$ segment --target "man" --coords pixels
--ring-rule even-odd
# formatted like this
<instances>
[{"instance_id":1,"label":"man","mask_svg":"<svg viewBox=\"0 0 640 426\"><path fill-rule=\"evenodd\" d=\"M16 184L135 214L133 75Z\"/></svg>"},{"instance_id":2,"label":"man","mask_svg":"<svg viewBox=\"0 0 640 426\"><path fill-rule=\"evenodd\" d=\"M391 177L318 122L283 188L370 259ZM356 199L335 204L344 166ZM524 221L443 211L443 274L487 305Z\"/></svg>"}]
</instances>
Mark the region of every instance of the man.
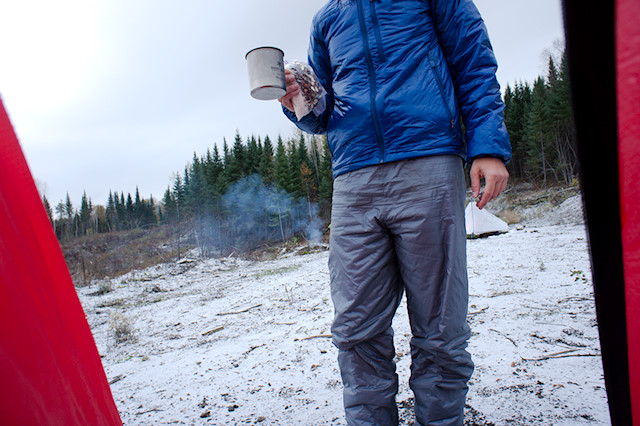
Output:
<instances>
[{"instance_id":1,"label":"man","mask_svg":"<svg viewBox=\"0 0 640 426\"><path fill-rule=\"evenodd\" d=\"M505 166L512 154L502 114L504 108L495 75L496 63L484 24L472 0L331 0L313 17L308 60L326 91L326 110L296 120L291 100L300 90L291 74L287 74L287 94L280 99L285 113L302 131L327 135L333 162L334 185L329 264L335 316L332 331L343 381L346 418L349 425L387 425L399 422L395 400L398 384L394 361L392 319L405 290L412 332L411 347L412 362L410 384L415 396L415 409L417 424L463 424L464 403L473 365L466 348L470 332L466 320L468 300L464 215L465 180L463 174L464 161L471 162L472 193L481 209L506 188L508 176ZM484 193L480 195L481 178L485 181Z\"/></svg>"}]
</instances>

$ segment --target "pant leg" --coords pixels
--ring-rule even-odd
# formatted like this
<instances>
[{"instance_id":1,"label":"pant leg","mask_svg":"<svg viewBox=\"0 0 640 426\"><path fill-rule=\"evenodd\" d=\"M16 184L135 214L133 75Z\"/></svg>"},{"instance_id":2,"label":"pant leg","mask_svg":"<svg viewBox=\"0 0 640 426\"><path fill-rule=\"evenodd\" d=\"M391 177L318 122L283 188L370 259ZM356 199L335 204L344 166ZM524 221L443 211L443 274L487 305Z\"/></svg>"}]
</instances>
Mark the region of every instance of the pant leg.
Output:
<instances>
[{"instance_id":1,"label":"pant leg","mask_svg":"<svg viewBox=\"0 0 640 426\"><path fill-rule=\"evenodd\" d=\"M395 371L392 320L402 295L402 290L391 236L379 221L380 211L376 206L376 199L380 193L375 177L376 167L355 171L337 178L334 185L329 264L332 296L335 310L335 316L332 331L334 344L340 349L338 359L344 387L344 401L346 418L349 425L388 425L397 424L398 418L395 396L398 388L398 379Z\"/></svg>"},{"instance_id":2,"label":"pant leg","mask_svg":"<svg viewBox=\"0 0 640 426\"><path fill-rule=\"evenodd\" d=\"M413 336L411 342L412 363L410 385L415 395L415 409L417 424L426 425L462 425L467 387L467 382L473 372L473 364L466 348L470 332L467 322L468 292L466 261L466 237L464 219L464 200L465 186L462 161L455 157L429 157L409 165L414 190L406 195L406 203L398 205L390 228L394 236L400 271L407 295L409 315Z\"/></svg>"}]
</instances>

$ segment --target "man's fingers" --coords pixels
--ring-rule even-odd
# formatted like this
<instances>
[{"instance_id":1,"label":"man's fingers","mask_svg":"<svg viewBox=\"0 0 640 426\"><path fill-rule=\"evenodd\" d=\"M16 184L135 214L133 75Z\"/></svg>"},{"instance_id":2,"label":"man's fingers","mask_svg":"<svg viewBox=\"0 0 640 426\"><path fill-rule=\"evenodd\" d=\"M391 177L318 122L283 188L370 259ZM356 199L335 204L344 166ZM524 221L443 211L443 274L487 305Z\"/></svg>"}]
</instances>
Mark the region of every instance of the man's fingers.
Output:
<instances>
[{"instance_id":1,"label":"man's fingers","mask_svg":"<svg viewBox=\"0 0 640 426\"><path fill-rule=\"evenodd\" d=\"M287 70L285 70L285 80L287 84L291 83L295 81L295 77L291 71Z\"/></svg>"},{"instance_id":2,"label":"man's fingers","mask_svg":"<svg viewBox=\"0 0 640 426\"><path fill-rule=\"evenodd\" d=\"M287 94L284 96L288 96L291 97L296 94L299 90L299 86L298 83L290 83L292 84L288 84L286 90L287 90Z\"/></svg>"},{"instance_id":3,"label":"man's fingers","mask_svg":"<svg viewBox=\"0 0 640 426\"><path fill-rule=\"evenodd\" d=\"M498 159L489 157L474 159L470 173L472 188L472 194L474 198L478 196L480 191L480 181L483 177L485 183L484 193L476 205L481 210L485 205L498 196L505 190L508 180L508 173L502 161Z\"/></svg>"},{"instance_id":4,"label":"man's fingers","mask_svg":"<svg viewBox=\"0 0 640 426\"><path fill-rule=\"evenodd\" d=\"M495 182L493 179L485 177L485 185L484 192L480 200L477 205L478 208L481 209L489 202L495 197L494 190L495 192Z\"/></svg>"},{"instance_id":5,"label":"man's fingers","mask_svg":"<svg viewBox=\"0 0 640 426\"><path fill-rule=\"evenodd\" d=\"M294 112L294 108L291 99L298 94L299 90L299 85L295 81L295 77L291 71L285 68L286 94L278 100L283 106L292 112Z\"/></svg>"},{"instance_id":6,"label":"man's fingers","mask_svg":"<svg viewBox=\"0 0 640 426\"><path fill-rule=\"evenodd\" d=\"M298 94L299 90L299 86L296 82L288 84L286 88L287 92L284 96L278 99L281 104L291 111L295 110L294 109L291 99Z\"/></svg>"},{"instance_id":7,"label":"man's fingers","mask_svg":"<svg viewBox=\"0 0 640 426\"><path fill-rule=\"evenodd\" d=\"M480 190L480 176L478 170L472 167L470 173L471 183L472 195L474 198L478 197Z\"/></svg>"},{"instance_id":8,"label":"man's fingers","mask_svg":"<svg viewBox=\"0 0 640 426\"><path fill-rule=\"evenodd\" d=\"M485 188L484 193L480 201L477 206L480 210L488 203L499 196L506 188L508 180L508 174L500 173L496 173L485 177Z\"/></svg>"}]
</instances>

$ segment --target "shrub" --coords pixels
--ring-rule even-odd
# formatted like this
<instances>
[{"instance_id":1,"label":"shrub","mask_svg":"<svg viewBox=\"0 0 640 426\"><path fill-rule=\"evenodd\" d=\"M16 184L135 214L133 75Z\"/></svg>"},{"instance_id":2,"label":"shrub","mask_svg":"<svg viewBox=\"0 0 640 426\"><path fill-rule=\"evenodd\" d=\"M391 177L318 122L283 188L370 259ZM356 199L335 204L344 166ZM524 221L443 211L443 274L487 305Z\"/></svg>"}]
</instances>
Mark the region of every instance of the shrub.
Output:
<instances>
[{"instance_id":1,"label":"shrub","mask_svg":"<svg viewBox=\"0 0 640 426\"><path fill-rule=\"evenodd\" d=\"M125 315L121 313L113 313L110 318L110 333L114 338L117 344L135 340L135 335L134 330L131 319Z\"/></svg>"}]
</instances>

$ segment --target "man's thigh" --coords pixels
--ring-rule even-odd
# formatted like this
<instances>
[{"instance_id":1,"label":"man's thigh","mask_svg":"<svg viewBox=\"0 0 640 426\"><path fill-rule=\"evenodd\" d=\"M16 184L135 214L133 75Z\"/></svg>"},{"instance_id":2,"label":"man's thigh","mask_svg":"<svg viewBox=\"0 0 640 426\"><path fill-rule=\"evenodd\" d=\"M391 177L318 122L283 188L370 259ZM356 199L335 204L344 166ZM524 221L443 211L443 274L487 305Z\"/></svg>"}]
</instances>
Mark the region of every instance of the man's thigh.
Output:
<instances>
[{"instance_id":1,"label":"man's thigh","mask_svg":"<svg viewBox=\"0 0 640 426\"><path fill-rule=\"evenodd\" d=\"M381 211L375 200L368 192L371 188L367 183L373 170L366 170L359 173L352 173L338 179L334 188L331 228L329 265L331 280L331 290L335 311L335 317L332 329L334 343L341 349L347 349L388 331L401 296L402 291L392 237L380 220Z\"/></svg>"}]
</instances>

